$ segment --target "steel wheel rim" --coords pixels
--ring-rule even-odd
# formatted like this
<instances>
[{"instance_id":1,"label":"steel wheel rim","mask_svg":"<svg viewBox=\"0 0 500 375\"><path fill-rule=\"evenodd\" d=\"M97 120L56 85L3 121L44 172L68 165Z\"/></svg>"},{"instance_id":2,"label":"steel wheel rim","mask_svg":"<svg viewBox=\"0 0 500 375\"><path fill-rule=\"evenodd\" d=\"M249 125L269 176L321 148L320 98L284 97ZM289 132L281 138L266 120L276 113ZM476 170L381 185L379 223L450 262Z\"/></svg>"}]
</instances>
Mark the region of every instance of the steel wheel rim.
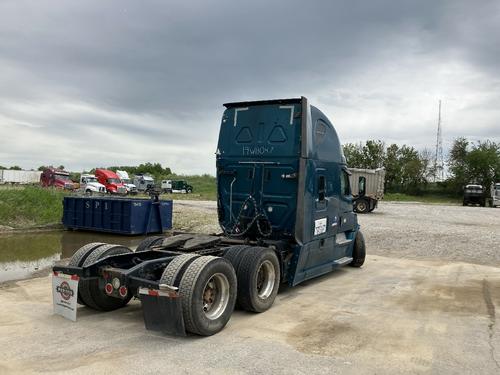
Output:
<instances>
[{"instance_id":1,"label":"steel wheel rim","mask_svg":"<svg viewBox=\"0 0 500 375\"><path fill-rule=\"evenodd\" d=\"M218 319L223 314L227 307L229 302L229 297L230 291L229 282L226 276L221 273L216 273L206 282L202 295L202 305L203 311L206 317L211 320Z\"/></svg>"},{"instance_id":2,"label":"steel wheel rim","mask_svg":"<svg viewBox=\"0 0 500 375\"><path fill-rule=\"evenodd\" d=\"M267 299L272 293L274 289L275 283L275 270L274 266L271 261L265 260L260 266L257 275L257 287L258 297L262 299Z\"/></svg>"},{"instance_id":3,"label":"steel wheel rim","mask_svg":"<svg viewBox=\"0 0 500 375\"><path fill-rule=\"evenodd\" d=\"M363 202L359 202L358 205L358 210L361 211L365 211L366 209L366 204Z\"/></svg>"}]
</instances>

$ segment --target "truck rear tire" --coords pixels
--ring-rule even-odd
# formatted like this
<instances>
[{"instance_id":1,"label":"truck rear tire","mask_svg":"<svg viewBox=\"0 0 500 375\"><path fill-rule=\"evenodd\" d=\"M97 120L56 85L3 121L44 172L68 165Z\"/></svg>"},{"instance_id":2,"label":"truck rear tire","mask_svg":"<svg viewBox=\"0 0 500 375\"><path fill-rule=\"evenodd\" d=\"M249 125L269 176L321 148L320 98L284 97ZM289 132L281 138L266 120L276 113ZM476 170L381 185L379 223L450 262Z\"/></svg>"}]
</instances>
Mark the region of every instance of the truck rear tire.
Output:
<instances>
[{"instance_id":1,"label":"truck rear tire","mask_svg":"<svg viewBox=\"0 0 500 375\"><path fill-rule=\"evenodd\" d=\"M273 304L279 289L280 275L280 268L278 259L275 252L272 249L264 247L255 247L244 252L237 270L238 282L238 304L243 310L255 312L262 312L268 310Z\"/></svg>"},{"instance_id":2,"label":"truck rear tire","mask_svg":"<svg viewBox=\"0 0 500 375\"><path fill-rule=\"evenodd\" d=\"M126 305L132 297L132 293L129 292L127 297L124 299L108 296L103 289L99 287L99 279L93 279L91 280L81 280L79 287L79 292L81 292L82 301L89 307L101 311L109 311L117 309ZM84 261L83 266L87 266L107 256L124 254L133 252L125 246L110 244L100 246L92 251Z\"/></svg>"},{"instance_id":3,"label":"truck rear tire","mask_svg":"<svg viewBox=\"0 0 500 375\"><path fill-rule=\"evenodd\" d=\"M358 230L355 239L352 257L353 257L352 263L348 264L352 267L361 267L364 263L366 256L366 249L364 237L361 232L361 231Z\"/></svg>"},{"instance_id":4,"label":"truck rear tire","mask_svg":"<svg viewBox=\"0 0 500 375\"><path fill-rule=\"evenodd\" d=\"M236 246L232 246L225 249L223 257L228 260L229 260L236 272L237 272L240 263L245 250L251 247L250 245L234 245Z\"/></svg>"},{"instance_id":5,"label":"truck rear tire","mask_svg":"<svg viewBox=\"0 0 500 375\"><path fill-rule=\"evenodd\" d=\"M232 266L229 261L223 258L212 256L201 256L193 261L186 269L181 279L179 286L179 293L182 298L182 307L185 326L187 331L198 335L207 336L213 335L223 329L229 320L233 311L236 300L237 286L236 274Z\"/></svg>"},{"instance_id":6,"label":"truck rear tire","mask_svg":"<svg viewBox=\"0 0 500 375\"><path fill-rule=\"evenodd\" d=\"M160 280L160 284L166 284L170 286L174 286L178 287L180 282L181 276L190 263L200 256L200 255L192 253L183 254L176 257L168 264L164 271Z\"/></svg>"},{"instance_id":7,"label":"truck rear tire","mask_svg":"<svg viewBox=\"0 0 500 375\"><path fill-rule=\"evenodd\" d=\"M138 252L147 251L150 247L158 245L163 241L165 237L163 236L152 236L144 239L137 247L135 251L136 252Z\"/></svg>"},{"instance_id":8,"label":"truck rear tire","mask_svg":"<svg viewBox=\"0 0 500 375\"><path fill-rule=\"evenodd\" d=\"M83 246L76 251L70 259L68 265L70 266L81 267L85 261L89 254L97 248L103 245L107 245L105 243L97 242L92 242L94 243L89 243ZM78 290L77 302L82 305L86 305L81 298L80 294L80 290Z\"/></svg>"},{"instance_id":9,"label":"truck rear tire","mask_svg":"<svg viewBox=\"0 0 500 375\"><path fill-rule=\"evenodd\" d=\"M354 206L354 211L358 213L367 213L369 210L369 202L365 199L359 199L355 201Z\"/></svg>"}]
</instances>

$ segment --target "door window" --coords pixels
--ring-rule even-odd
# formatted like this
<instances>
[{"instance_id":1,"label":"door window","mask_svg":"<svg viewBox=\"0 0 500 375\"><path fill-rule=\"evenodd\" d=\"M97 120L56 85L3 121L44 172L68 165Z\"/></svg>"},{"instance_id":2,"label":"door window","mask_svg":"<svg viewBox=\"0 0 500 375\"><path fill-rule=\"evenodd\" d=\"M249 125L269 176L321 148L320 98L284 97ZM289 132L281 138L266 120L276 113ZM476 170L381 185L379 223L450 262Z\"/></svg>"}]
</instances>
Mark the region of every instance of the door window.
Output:
<instances>
[{"instance_id":1,"label":"door window","mask_svg":"<svg viewBox=\"0 0 500 375\"><path fill-rule=\"evenodd\" d=\"M348 173L344 170L342 170L341 175L341 194L345 196L349 196L351 195L351 191L350 186Z\"/></svg>"},{"instance_id":2,"label":"door window","mask_svg":"<svg viewBox=\"0 0 500 375\"><path fill-rule=\"evenodd\" d=\"M325 176L321 175L319 176L318 177L318 201L321 202L325 201L326 193L326 183Z\"/></svg>"}]
</instances>

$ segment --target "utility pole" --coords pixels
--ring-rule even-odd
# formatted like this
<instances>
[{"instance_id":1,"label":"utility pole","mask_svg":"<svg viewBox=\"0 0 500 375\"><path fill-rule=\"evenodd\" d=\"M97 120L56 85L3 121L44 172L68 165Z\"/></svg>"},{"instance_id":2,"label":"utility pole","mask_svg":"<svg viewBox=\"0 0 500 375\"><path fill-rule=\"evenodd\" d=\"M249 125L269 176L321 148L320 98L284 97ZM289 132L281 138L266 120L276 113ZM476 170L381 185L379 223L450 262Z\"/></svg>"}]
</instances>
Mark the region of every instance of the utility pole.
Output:
<instances>
[{"instance_id":1,"label":"utility pole","mask_svg":"<svg viewBox=\"0 0 500 375\"><path fill-rule=\"evenodd\" d=\"M438 123L436 141L435 157L434 164L434 182L439 181L444 181L444 161L442 143L442 139L441 116L441 100L439 100Z\"/></svg>"}]
</instances>

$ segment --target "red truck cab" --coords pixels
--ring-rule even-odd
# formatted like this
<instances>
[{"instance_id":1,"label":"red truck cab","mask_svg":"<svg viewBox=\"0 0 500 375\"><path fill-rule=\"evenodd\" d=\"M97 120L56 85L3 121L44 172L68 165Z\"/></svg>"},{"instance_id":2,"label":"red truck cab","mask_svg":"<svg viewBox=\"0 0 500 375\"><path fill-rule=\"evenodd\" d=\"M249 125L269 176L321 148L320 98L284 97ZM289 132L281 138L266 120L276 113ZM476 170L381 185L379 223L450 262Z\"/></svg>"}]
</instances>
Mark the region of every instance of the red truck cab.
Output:
<instances>
[{"instance_id":1,"label":"red truck cab","mask_svg":"<svg viewBox=\"0 0 500 375\"><path fill-rule=\"evenodd\" d=\"M70 176L69 172L51 167L45 169L42 173L40 177L40 183L42 187L54 187L62 189L72 190L75 188L75 184L70 180Z\"/></svg>"},{"instance_id":2,"label":"red truck cab","mask_svg":"<svg viewBox=\"0 0 500 375\"><path fill-rule=\"evenodd\" d=\"M121 194L125 195L127 192L126 186L124 184L116 173L110 170L102 169L95 169L95 175L99 182L105 186L107 191L112 194Z\"/></svg>"}]
</instances>

